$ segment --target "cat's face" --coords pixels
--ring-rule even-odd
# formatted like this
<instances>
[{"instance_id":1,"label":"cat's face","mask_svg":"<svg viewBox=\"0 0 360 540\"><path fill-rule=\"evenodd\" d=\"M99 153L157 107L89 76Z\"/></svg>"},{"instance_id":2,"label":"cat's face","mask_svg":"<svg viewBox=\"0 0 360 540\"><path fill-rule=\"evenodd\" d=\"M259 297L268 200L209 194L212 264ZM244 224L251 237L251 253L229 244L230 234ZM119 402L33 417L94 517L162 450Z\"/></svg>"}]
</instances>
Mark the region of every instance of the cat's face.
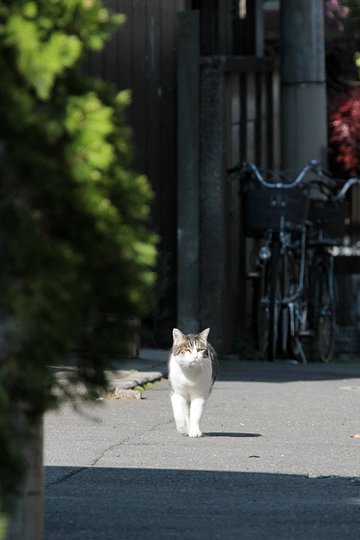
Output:
<instances>
[{"instance_id":1,"label":"cat's face","mask_svg":"<svg viewBox=\"0 0 360 540\"><path fill-rule=\"evenodd\" d=\"M208 351L207 338L210 330L209 328L196 335L184 335L180 330L176 329L173 330L173 340L174 340L172 352L176 359L183 368L194 368L202 366L204 359L208 358Z\"/></svg>"}]
</instances>

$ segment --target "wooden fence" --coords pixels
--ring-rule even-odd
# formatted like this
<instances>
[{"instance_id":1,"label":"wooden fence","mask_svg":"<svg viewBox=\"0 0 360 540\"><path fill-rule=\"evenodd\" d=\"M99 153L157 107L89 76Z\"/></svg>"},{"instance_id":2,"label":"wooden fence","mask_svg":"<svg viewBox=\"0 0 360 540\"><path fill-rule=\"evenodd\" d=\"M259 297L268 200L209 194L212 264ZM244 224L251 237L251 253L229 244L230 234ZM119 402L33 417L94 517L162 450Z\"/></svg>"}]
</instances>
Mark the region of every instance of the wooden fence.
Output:
<instances>
[{"instance_id":1,"label":"wooden fence","mask_svg":"<svg viewBox=\"0 0 360 540\"><path fill-rule=\"evenodd\" d=\"M159 248L159 273L161 281L158 288L158 297L153 315L154 333L159 335L159 341L164 333L168 333L170 327L175 324L176 314L176 235L177 217L176 194L176 139L177 135L176 116L176 14L185 7L185 0L106 0L106 5L112 10L126 15L126 22L117 29L103 51L90 54L86 67L88 73L102 78L115 84L118 89L132 89L132 104L128 111L128 120L133 129L134 139L134 165L137 170L148 175L156 195L152 210L152 223L155 230L160 234L161 240Z\"/></svg>"}]
</instances>

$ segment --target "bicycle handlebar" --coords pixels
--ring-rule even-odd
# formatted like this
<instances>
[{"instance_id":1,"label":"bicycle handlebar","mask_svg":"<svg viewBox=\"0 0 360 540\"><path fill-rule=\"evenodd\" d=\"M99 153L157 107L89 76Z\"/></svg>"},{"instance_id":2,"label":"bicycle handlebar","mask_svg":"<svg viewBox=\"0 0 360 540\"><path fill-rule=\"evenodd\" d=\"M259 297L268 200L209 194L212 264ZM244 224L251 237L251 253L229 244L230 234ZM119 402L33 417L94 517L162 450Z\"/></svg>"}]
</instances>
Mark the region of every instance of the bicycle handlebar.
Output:
<instances>
[{"instance_id":1,"label":"bicycle handlebar","mask_svg":"<svg viewBox=\"0 0 360 540\"><path fill-rule=\"evenodd\" d=\"M360 185L360 178L354 177L349 178L351 179L345 180L341 180L328 177L332 180L338 185L331 186L320 179L310 179L307 185L319 185L320 189L323 186L329 190L332 194L328 194L328 198L334 201L339 201L345 198L346 194L350 188L354 185ZM337 186L339 189L339 184L342 184L342 186L336 194L335 192Z\"/></svg>"},{"instance_id":2,"label":"bicycle handlebar","mask_svg":"<svg viewBox=\"0 0 360 540\"><path fill-rule=\"evenodd\" d=\"M346 181L346 182L341 189L334 198L334 200L338 201L339 200L344 199L347 192L353 185L360 185L360 178L354 177L353 177Z\"/></svg>"},{"instance_id":3,"label":"bicycle handlebar","mask_svg":"<svg viewBox=\"0 0 360 540\"><path fill-rule=\"evenodd\" d=\"M299 185L305 176L309 171L313 171L318 175L319 179L310 180L308 184L315 183L323 183L329 188L331 187L325 182L321 182L321 179L325 177L331 180L336 181L329 172L322 168L318 161L314 160L310 160L303 168L292 182L287 183L276 181L278 182L267 182L256 165L252 163L243 162L227 171L231 174L237 171L240 176L247 173L252 173L263 187L271 189L291 189ZM353 177L346 181L338 193L332 197L334 201L338 201L344 199L347 192L353 185L360 185L360 178L356 177Z\"/></svg>"},{"instance_id":4,"label":"bicycle handlebar","mask_svg":"<svg viewBox=\"0 0 360 540\"><path fill-rule=\"evenodd\" d=\"M297 176L292 182L287 183L276 181L278 182L268 182L262 175L260 171L256 165L252 163L243 162L237 166L232 168L227 171L230 173L239 172L240 175L248 173L252 173L257 179L261 185L267 188L272 189L291 189L299 185L304 177L309 171L313 171L320 176L324 176L326 173L321 167L319 163L315 160L311 160L306 164Z\"/></svg>"}]
</instances>

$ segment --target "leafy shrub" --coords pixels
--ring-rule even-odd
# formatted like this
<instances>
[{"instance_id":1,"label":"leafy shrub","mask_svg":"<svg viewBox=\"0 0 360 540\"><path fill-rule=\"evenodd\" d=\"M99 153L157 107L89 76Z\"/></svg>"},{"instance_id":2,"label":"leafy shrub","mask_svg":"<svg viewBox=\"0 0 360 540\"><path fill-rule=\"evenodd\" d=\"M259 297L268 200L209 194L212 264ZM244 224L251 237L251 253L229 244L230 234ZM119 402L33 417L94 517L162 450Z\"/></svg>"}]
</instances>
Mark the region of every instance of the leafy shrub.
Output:
<instances>
[{"instance_id":1,"label":"leafy shrub","mask_svg":"<svg viewBox=\"0 0 360 540\"><path fill-rule=\"evenodd\" d=\"M131 135L124 121L124 112L130 96L96 80L89 79L78 69L87 50L101 48L113 27L122 21L122 17L109 13L99 0L16 0L0 4L0 268L0 448L1 498L15 485L22 469L19 457L19 435L13 422L13 412L20 402L30 414L38 415L58 402L69 389L68 385L61 387L48 365L64 361L75 351L79 370L72 372L73 382L82 381L91 396L107 385L103 370L109 358L124 351L131 331L129 321L143 313L154 277L155 246L156 238L149 232L147 224L152 193L147 179L131 171Z\"/></svg>"}]
</instances>

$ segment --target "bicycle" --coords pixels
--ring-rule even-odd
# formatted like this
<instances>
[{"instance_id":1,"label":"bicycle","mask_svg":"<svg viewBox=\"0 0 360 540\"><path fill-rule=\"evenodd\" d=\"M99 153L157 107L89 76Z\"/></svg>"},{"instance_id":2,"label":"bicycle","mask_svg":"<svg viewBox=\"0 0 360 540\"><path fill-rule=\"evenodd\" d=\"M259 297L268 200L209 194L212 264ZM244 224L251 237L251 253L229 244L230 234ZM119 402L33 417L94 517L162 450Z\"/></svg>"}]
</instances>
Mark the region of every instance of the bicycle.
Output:
<instances>
[{"instance_id":1,"label":"bicycle","mask_svg":"<svg viewBox=\"0 0 360 540\"><path fill-rule=\"evenodd\" d=\"M244 203L244 223L246 236L263 239L256 259L259 281L259 291L257 307L257 330L259 347L269 361L274 361L279 349L284 356L290 352L305 364L307 360L302 344L303 339L315 339L321 361L330 361L333 354L335 338L335 305L333 269L333 262L324 237L324 219L314 223L307 219L311 201L305 192L303 180L307 173L311 171L317 175L317 179L307 182L307 189L317 183L325 184L324 176L329 182L329 177L316 161L310 161L291 182L282 174L273 182L265 179L258 168L254 164L244 163L229 170L230 174L237 172L239 176L247 178L243 199ZM344 199L347 189L343 188L336 196L338 201ZM347 184L352 184L356 181L352 179ZM312 203L313 212L316 205Z\"/></svg>"},{"instance_id":2,"label":"bicycle","mask_svg":"<svg viewBox=\"0 0 360 540\"><path fill-rule=\"evenodd\" d=\"M300 186L307 173L311 171L318 174L319 168L318 162L310 161L300 172L294 180L290 182L281 172L274 181L265 178L254 164L244 163L229 170L230 174L237 172L240 178L248 179L242 183L245 235L262 240L256 261L259 278L259 292L257 306L257 331L259 347L270 362L275 360L278 348L286 355L290 346L304 363L306 359L300 340L300 332L306 329L306 300L304 296L305 287L306 227L306 219L309 207L309 201Z\"/></svg>"},{"instance_id":3,"label":"bicycle","mask_svg":"<svg viewBox=\"0 0 360 540\"><path fill-rule=\"evenodd\" d=\"M341 244L345 233L345 220L349 214L347 201L345 200L347 192L352 186L360 184L360 179L354 177L344 181L332 178L326 171L322 171L322 177L311 181L305 186L305 190L315 185L319 188L322 198L312 199L308 218L312 226L308 232L307 250L312 252L309 259L310 273L310 323L314 331L313 349L320 360L327 363L332 360L335 349L336 319L336 309L334 263L332 248Z\"/></svg>"}]
</instances>

